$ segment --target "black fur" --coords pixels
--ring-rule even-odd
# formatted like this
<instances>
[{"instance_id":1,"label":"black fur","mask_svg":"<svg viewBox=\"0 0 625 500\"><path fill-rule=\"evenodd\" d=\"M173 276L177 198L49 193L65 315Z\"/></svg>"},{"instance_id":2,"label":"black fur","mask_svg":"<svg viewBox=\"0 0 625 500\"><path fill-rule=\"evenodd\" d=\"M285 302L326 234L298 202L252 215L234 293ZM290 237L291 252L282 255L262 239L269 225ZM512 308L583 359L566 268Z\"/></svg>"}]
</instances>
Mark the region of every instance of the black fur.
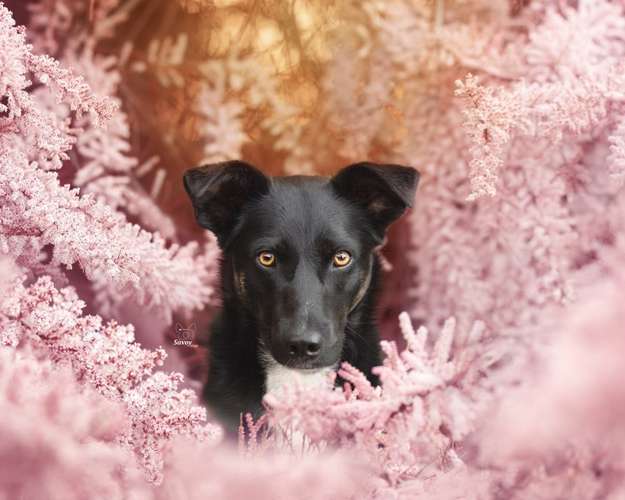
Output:
<instances>
[{"instance_id":1,"label":"black fur","mask_svg":"<svg viewBox=\"0 0 625 500\"><path fill-rule=\"evenodd\" d=\"M370 368L380 364L379 338L375 322L376 295L380 284L380 270L374 249L382 243L386 228L411 205L419 178L417 171L409 167L360 163L344 168L331 179L313 176L267 177L250 165L236 161L190 169L184 176L185 187L193 203L198 223L215 233L222 249L221 278L223 308L213 323L209 343L209 373L203 396L215 415L230 433L237 429L241 412L258 416L262 411L265 375L259 355L262 348L273 360L290 367L310 369L334 365L341 361L347 361L365 373L374 385L378 382ZM335 255L347 251L352 260L344 268L336 264ZM269 251L275 260L271 266L262 266L259 254Z\"/></svg>"}]
</instances>

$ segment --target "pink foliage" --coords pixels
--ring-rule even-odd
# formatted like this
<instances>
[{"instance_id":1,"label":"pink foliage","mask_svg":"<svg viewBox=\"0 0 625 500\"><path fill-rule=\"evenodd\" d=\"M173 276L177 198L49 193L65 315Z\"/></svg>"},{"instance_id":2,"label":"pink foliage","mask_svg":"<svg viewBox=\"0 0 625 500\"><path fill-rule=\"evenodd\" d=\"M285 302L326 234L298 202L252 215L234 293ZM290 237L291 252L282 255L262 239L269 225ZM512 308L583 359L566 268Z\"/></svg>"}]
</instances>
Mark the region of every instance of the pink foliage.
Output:
<instances>
[{"instance_id":1,"label":"pink foliage","mask_svg":"<svg viewBox=\"0 0 625 500\"><path fill-rule=\"evenodd\" d=\"M172 220L158 206L149 194L139 187L137 176L146 175L158 162L158 157L153 157L140 164L138 159L131 154L130 133L127 116L121 110L121 101L117 98L113 100L120 109L107 123L106 128L97 126L97 122L84 118L75 118L73 126L81 130L75 148L82 160L72 183L84 193L92 193L116 211L123 209L128 213L138 218L147 229L158 231L161 236L167 239L175 239L175 230ZM117 95L121 79L121 75L117 68L118 60L113 57L104 58L86 50L65 53L66 62L87 76L90 85L99 93L113 96Z\"/></svg>"},{"instance_id":2,"label":"pink foliage","mask_svg":"<svg viewBox=\"0 0 625 500\"><path fill-rule=\"evenodd\" d=\"M312 500L323 500L329 498L354 498L366 495L377 482L368 466L355 458L336 451L293 456L281 452L243 458L230 448L222 448L217 452L213 449L187 441L179 441L174 448L172 459L163 484L155 498L165 500L173 497L194 500L209 498L231 499L250 498L262 500L289 500L293 498L304 498Z\"/></svg>"},{"instance_id":3,"label":"pink foliage","mask_svg":"<svg viewBox=\"0 0 625 500\"><path fill-rule=\"evenodd\" d=\"M52 264L70 267L77 261L88 278L101 285L106 285L115 289L116 301L130 296L150 307L159 306L159 310L168 317L174 309L183 308L195 309L207 302L213 290L208 286L211 268L200 265L204 256L198 255L198 244L166 246L164 240L157 234L149 233L138 226L127 223L122 216L89 196L79 196L78 191L59 184L55 173L43 171L20 155L10 153L0 158L0 192L6 201L2 208L5 230L0 240L7 252L19 252L19 244L24 237L34 238L39 246L53 245Z\"/></svg>"},{"instance_id":4,"label":"pink foliage","mask_svg":"<svg viewBox=\"0 0 625 500\"><path fill-rule=\"evenodd\" d=\"M124 482L133 483L141 480L124 451L115 445L116 436L126 431L127 425L124 412L120 406L107 400L92 390L78 383L69 369L56 367L53 363L2 347L0 351L0 406L3 416L0 423L0 490L5 498L38 498L47 497L75 499L92 497L120 498L126 489ZM125 465L125 474L119 469Z\"/></svg>"},{"instance_id":5,"label":"pink foliage","mask_svg":"<svg viewBox=\"0 0 625 500\"><path fill-rule=\"evenodd\" d=\"M612 175L621 184L625 179L625 120L621 117L620 123L613 134L609 138L611 144L610 148L611 154L609 158L609 168Z\"/></svg>"},{"instance_id":6,"label":"pink foliage","mask_svg":"<svg viewBox=\"0 0 625 500\"><path fill-rule=\"evenodd\" d=\"M195 406L195 392L188 390L177 391L183 376L176 373L152 372L156 366L161 365L166 355L164 350L147 351L134 342L133 326L121 326L112 321L104 325L100 317L80 315L84 306L71 288L56 290L50 279L45 276L26 289L16 280L13 294L0 305L0 344L29 350L38 358L47 359L59 365L71 367L77 380L106 398L122 405L129 423L128 431L117 436L119 442L136 453L148 476L154 481L160 481L160 472L163 465L161 456L169 439L176 434L189 435L201 440L219 436L216 427L202 425L206 418L206 409Z\"/></svg>"},{"instance_id":7,"label":"pink foliage","mask_svg":"<svg viewBox=\"0 0 625 500\"><path fill-rule=\"evenodd\" d=\"M190 310L200 308L212 295L211 279L215 268L205 264L215 256L215 246L207 243L205 254L198 252L198 245L193 243L182 247L175 244L167 247L163 238L126 222L123 216L90 196L80 196L78 190L60 185L57 174L44 169L59 167L76 140L68 128L68 119L61 121L53 112L41 107L26 90L29 84L27 73L32 72L55 91L58 98L77 111L90 113L99 120L108 118L115 106L113 101L92 98L83 79L74 77L49 58L33 55L29 46L25 44L23 31L14 27L9 11L3 6L0 10L3 50L6 63L0 88L8 103L2 109L7 117L2 119L0 170L1 225L0 244L4 253L10 253L19 259L24 248L28 246L32 261L33 247L40 250L49 245L53 246L49 267L71 266L77 262L90 280L95 282L99 291L109 288L108 303L132 297L150 307L158 306L160 312L168 322L174 309Z\"/></svg>"},{"instance_id":8,"label":"pink foliage","mask_svg":"<svg viewBox=\"0 0 625 500\"><path fill-rule=\"evenodd\" d=\"M514 135L540 136L542 140L549 140L552 145L556 145L565 139L565 135L571 133L576 136L584 134L601 124L607 117L609 103L623 101L625 95L622 91L624 81L622 64L608 69L589 70L581 77L572 76L564 82L527 84L522 82L511 89L500 90L492 87L484 88L478 85L475 77L469 75L465 83L459 81L456 94L468 101L467 105L465 127L475 146L473 152L475 158L472 162L472 191L469 200L484 194L495 195L496 171L505 163L508 143Z\"/></svg>"},{"instance_id":9,"label":"pink foliage","mask_svg":"<svg viewBox=\"0 0 625 500\"><path fill-rule=\"evenodd\" d=\"M363 374L346 364L337 371L345 386L312 388L295 384L265 397L267 413L258 423L245 418L249 434L241 436L242 454L216 444L220 431L206 419L193 391L182 389L183 375L161 371L166 351L145 349L135 340L136 328L113 321L120 304L135 302L169 322L174 312L187 316L212 300L218 252L214 241L177 245L175 226L153 199L164 179L157 172L150 194L137 179L155 167L158 158L139 159L131 147L131 130L119 96L120 64L133 48L115 56L103 57L98 48L130 14L133 2L44 0L30 4L33 49L0 2L0 494L4 498L256 498L617 499L625 496L625 395L621 381L624 340L625 195L624 4L616 1L446 2L365 2L355 16L358 36L335 52L319 88L325 102L320 112L332 128L346 133L338 154L357 160L375 150L386 151L393 161L417 165L423 176L415 208L398 229L409 232L410 248L399 248L411 269L403 269L389 254L386 273L399 273L413 284L406 290L390 290L401 311L396 341L383 341L384 363L375 369L382 386L373 388ZM279 98L277 79L260 71L253 59L232 57L203 64L199 111L207 159L223 159L240 154L249 138L244 124L245 98L259 113L259 128L276 136L276 148L286 152L285 168L291 173L312 171L325 130L312 140L293 124L294 108ZM68 43L59 43L74 19L90 12L94 23ZM79 296L70 269L77 264L95 293L88 305ZM70 187L58 181L70 155L79 165ZM203 10L210 2L179 0L190 13ZM400 108L400 127L387 110Z\"/></svg>"},{"instance_id":10,"label":"pink foliage","mask_svg":"<svg viewBox=\"0 0 625 500\"><path fill-rule=\"evenodd\" d=\"M598 451L610 443L622 443L624 431L625 389L619 381L622 368L622 354L625 350L624 317L625 311L622 306L624 298L623 276L621 271L616 271L618 276L615 280L595 285L587 290L579 308L563 319L548 349L538 353L527 384L512 392L500 406L485 432L483 456L491 460L513 456L524 457L549 453L554 454L562 448L570 447L574 442ZM622 461L625 450L622 446L608 447L617 459ZM508 436L505 442L500 441L501 434Z\"/></svg>"}]
</instances>

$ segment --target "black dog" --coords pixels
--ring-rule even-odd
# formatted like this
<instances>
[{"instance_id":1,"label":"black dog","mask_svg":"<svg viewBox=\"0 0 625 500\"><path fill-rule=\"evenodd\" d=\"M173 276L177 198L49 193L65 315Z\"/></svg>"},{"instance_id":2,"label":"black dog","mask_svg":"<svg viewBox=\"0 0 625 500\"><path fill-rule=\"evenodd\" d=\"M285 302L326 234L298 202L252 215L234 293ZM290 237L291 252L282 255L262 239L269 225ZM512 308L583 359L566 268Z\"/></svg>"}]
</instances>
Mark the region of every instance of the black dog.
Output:
<instances>
[{"instance_id":1,"label":"black dog","mask_svg":"<svg viewBox=\"0 0 625 500\"><path fill-rule=\"evenodd\" d=\"M228 431L236 430L241 413L249 412L257 417L262 411L261 399L267 391L285 382L287 374L297 370L305 378L319 378L345 360L364 372L373 384L378 383L370 368L380 364L379 339L374 317L375 296L380 283L379 266L374 249L382 243L386 228L412 204L419 176L415 169L401 166L360 163L346 167L330 179L312 176L267 177L257 169L243 162L232 161L191 169L184 174L184 186L192 201L198 223L215 234L223 251L221 266L223 310L213 323L209 346L209 376L203 392L205 400Z\"/></svg>"}]
</instances>

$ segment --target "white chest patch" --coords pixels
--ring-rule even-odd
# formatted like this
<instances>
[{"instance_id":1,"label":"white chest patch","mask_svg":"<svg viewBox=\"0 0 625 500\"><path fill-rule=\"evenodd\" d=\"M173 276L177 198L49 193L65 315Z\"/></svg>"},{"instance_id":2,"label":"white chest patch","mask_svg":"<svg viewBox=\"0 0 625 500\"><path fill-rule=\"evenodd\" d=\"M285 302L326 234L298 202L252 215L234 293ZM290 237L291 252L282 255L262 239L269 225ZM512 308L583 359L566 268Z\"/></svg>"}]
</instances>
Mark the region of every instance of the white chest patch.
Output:
<instances>
[{"instance_id":1,"label":"white chest patch","mask_svg":"<svg viewBox=\"0 0 625 500\"><path fill-rule=\"evenodd\" d=\"M265 371L265 393L274 393L284 387L294 384L298 384L302 387L314 387L331 386L328 376L330 372L335 371L336 365L315 370L310 370L292 369L280 364L265 350L260 350L260 359ZM282 430L276 434L276 443L278 447L284 447L289 448L293 451L302 451L308 449L309 439L301 432L293 428L285 429L278 427Z\"/></svg>"},{"instance_id":2,"label":"white chest patch","mask_svg":"<svg viewBox=\"0 0 625 500\"><path fill-rule=\"evenodd\" d=\"M328 367L315 370L302 370L289 368L275 362L269 363L265 366L265 393L274 392L281 387L288 385L299 383L303 387L311 387L328 385L328 374L333 371L333 367Z\"/></svg>"}]
</instances>

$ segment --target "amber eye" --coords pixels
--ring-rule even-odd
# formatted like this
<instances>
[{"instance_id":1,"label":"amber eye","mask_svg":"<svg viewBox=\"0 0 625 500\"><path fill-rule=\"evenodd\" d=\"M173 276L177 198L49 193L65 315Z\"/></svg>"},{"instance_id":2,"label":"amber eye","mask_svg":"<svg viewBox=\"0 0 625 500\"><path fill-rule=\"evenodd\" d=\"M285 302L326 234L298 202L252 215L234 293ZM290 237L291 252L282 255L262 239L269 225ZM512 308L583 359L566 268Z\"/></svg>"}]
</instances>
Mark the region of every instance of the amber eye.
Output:
<instances>
[{"instance_id":1,"label":"amber eye","mask_svg":"<svg viewBox=\"0 0 625 500\"><path fill-rule=\"evenodd\" d=\"M272 253L267 251L263 251L258 254L257 259L260 264L265 267L272 267L275 263L276 259L275 254Z\"/></svg>"},{"instance_id":2,"label":"amber eye","mask_svg":"<svg viewBox=\"0 0 625 500\"><path fill-rule=\"evenodd\" d=\"M345 267L351 262L352 258L350 254L346 251L339 251L334 255L333 259L333 263L335 267Z\"/></svg>"}]
</instances>

